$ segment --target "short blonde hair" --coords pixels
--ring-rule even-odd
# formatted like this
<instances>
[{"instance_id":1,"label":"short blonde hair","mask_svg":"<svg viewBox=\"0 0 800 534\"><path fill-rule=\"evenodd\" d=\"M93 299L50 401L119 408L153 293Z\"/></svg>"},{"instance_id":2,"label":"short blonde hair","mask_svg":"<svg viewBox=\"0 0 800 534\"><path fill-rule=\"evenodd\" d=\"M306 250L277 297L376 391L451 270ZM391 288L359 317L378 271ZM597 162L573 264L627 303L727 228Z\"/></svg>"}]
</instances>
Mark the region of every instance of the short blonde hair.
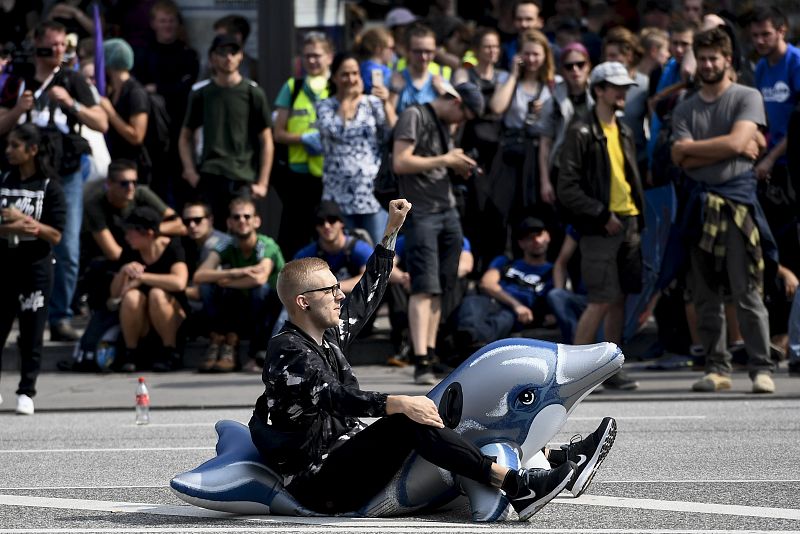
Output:
<instances>
[{"instance_id":1,"label":"short blonde hair","mask_svg":"<svg viewBox=\"0 0 800 534\"><path fill-rule=\"evenodd\" d=\"M302 292L312 288L308 287L311 281L313 273L325 270L330 270L328 264L320 258L316 257L309 257L290 261L286 263L278 276L277 283L277 290L280 301L289 311L294 308L289 305L293 303L295 297Z\"/></svg>"}]
</instances>

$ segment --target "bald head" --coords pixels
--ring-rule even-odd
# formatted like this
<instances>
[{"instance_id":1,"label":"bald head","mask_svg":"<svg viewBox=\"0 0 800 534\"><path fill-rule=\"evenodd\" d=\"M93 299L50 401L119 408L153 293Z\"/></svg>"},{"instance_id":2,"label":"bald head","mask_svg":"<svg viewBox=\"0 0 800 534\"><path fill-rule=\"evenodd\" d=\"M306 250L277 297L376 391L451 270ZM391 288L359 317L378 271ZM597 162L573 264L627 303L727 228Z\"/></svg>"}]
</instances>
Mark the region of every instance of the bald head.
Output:
<instances>
[{"instance_id":1,"label":"bald head","mask_svg":"<svg viewBox=\"0 0 800 534\"><path fill-rule=\"evenodd\" d=\"M315 273L329 270L328 264L320 258L314 257L293 260L285 264L278 277L277 286L277 290L280 301L286 307L287 311L293 311L296 306L295 299L301 292L314 288L315 277Z\"/></svg>"}]
</instances>

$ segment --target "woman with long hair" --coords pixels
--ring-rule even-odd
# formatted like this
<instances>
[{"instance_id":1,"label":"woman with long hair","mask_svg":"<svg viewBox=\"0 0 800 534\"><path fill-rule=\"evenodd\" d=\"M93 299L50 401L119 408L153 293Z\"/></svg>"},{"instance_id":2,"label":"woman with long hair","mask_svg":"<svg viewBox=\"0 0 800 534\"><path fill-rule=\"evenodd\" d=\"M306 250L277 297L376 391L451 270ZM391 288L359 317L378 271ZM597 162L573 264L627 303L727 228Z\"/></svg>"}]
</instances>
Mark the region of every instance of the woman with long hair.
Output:
<instances>
[{"instance_id":1,"label":"woman with long hair","mask_svg":"<svg viewBox=\"0 0 800 534\"><path fill-rule=\"evenodd\" d=\"M33 398L36 393L36 383L40 369L44 327L47 320L48 306L53 280L52 247L59 243L66 218L66 203L61 188L44 162L39 132L36 126L30 123L17 126L9 133L5 153L12 170L0 176L0 261L3 267L4 281L0 286L0 358L14 319L18 318L20 333L18 343L21 359L21 376L17 392L16 413L26 415L34 414Z\"/></svg>"},{"instance_id":2,"label":"woman with long hair","mask_svg":"<svg viewBox=\"0 0 800 534\"><path fill-rule=\"evenodd\" d=\"M317 126L320 132L324 155L322 199L336 202L342 211L348 228L360 227L366 229L375 243L380 242L387 215L374 196L374 180L380 166L384 139L396 121L395 111L389 102L389 91L385 86L373 87L371 95L363 95L363 85L357 57L350 53L341 53L336 55L332 63L329 93L334 96L317 103Z\"/></svg>"}]
</instances>

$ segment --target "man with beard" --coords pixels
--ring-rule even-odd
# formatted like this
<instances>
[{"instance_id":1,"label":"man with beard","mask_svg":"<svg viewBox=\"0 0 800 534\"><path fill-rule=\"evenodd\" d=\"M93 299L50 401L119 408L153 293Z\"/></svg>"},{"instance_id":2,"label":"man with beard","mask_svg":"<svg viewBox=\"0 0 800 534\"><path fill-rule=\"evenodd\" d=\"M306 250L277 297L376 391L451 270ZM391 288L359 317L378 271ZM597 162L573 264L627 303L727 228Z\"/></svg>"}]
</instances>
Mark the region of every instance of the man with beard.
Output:
<instances>
[{"instance_id":1,"label":"man with beard","mask_svg":"<svg viewBox=\"0 0 800 534\"><path fill-rule=\"evenodd\" d=\"M581 270L588 297L588 305L578 322L575 338L575 344L594 343L600 322L605 319L605 336L608 341L621 344L624 318L624 306L626 295L640 292L642 285L642 266L640 234L644 222L643 193L632 132L629 127L617 120L616 113L624 109L627 89L637 83L629 76L628 70L619 62L605 62L594 68L589 77L590 88L595 104L588 114L574 119L566 135L561 155L557 195L573 225L580 234ZM605 382L605 386L614 389L635 389L639 384L621 370Z\"/></svg>"},{"instance_id":2,"label":"man with beard","mask_svg":"<svg viewBox=\"0 0 800 534\"><path fill-rule=\"evenodd\" d=\"M522 221L516 231L517 242L523 254L521 258L512 260L505 256L499 256L493 260L480 280L481 294L466 296L459 309L456 339L461 350L466 349L478 344L482 345L508 336L512 332L528 327L540 326L549 311L546 300L547 293L553 288L553 265L545 259L551 238L542 220L529 216Z\"/></svg>"},{"instance_id":3,"label":"man with beard","mask_svg":"<svg viewBox=\"0 0 800 534\"><path fill-rule=\"evenodd\" d=\"M764 105L758 90L733 83L728 75L731 63L732 47L729 37L722 29L716 28L697 35L694 42L699 77L702 83L700 91L679 104L673 114L673 162L683 168L692 189L686 209L686 213L702 215L689 220L685 242L689 243L693 297L698 315L698 330L706 355L706 375L693 385L693 390L710 392L731 389L731 357L726 345L723 294L728 294L735 305L749 359L748 368L754 393L774 393L774 384L771 375L774 369L769 354L769 324L767 311L762 300L764 257L774 250L774 242L757 200L754 161L760 152L758 128L766 125Z\"/></svg>"},{"instance_id":4,"label":"man with beard","mask_svg":"<svg viewBox=\"0 0 800 534\"><path fill-rule=\"evenodd\" d=\"M201 365L200 372L231 372L237 367L236 353L240 336L245 335L250 338L249 360L244 367L251 371L259 368L258 359L262 360L271 328L269 324L271 313L277 310L276 288L277 276L285 262L280 249L274 240L255 231L262 223L256 212L255 202L250 197L237 197L232 200L229 206L230 214L227 220L228 229L235 239L218 246L199 267L193 278L194 284L215 283L223 289L219 305L218 324L213 325L205 361Z\"/></svg>"}]
</instances>

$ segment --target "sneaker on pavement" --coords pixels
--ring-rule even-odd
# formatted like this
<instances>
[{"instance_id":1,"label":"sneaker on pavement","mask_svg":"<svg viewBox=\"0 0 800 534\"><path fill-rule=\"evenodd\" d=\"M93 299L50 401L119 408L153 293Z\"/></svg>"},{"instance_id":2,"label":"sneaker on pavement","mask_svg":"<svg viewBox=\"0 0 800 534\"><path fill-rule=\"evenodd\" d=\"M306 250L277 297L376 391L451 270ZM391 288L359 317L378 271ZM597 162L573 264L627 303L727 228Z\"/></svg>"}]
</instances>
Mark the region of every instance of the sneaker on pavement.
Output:
<instances>
[{"instance_id":1,"label":"sneaker on pavement","mask_svg":"<svg viewBox=\"0 0 800 534\"><path fill-rule=\"evenodd\" d=\"M24 394L19 394L17 400L16 413L20 415L34 415L34 403L31 397Z\"/></svg>"},{"instance_id":2,"label":"sneaker on pavement","mask_svg":"<svg viewBox=\"0 0 800 534\"><path fill-rule=\"evenodd\" d=\"M219 358L213 368L214 371L219 372L231 372L235 370L236 366L235 350L233 346L227 344L223 344L220 349L220 353Z\"/></svg>"},{"instance_id":3,"label":"sneaker on pavement","mask_svg":"<svg viewBox=\"0 0 800 534\"><path fill-rule=\"evenodd\" d=\"M758 373L753 380L752 393L775 393L775 385L769 373Z\"/></svg>"},{"instance_id":4,"label":"sneaker on pavement","mask_svg":"<svg viewBox=\"0 0 800 534\"><path fill-rule=\"evenodd\" d=\"M702 392L713 392L730 389L732 385L730 377L712 372L705 375L705 376L693 384L692 389L693 391Z\"/></svg>"},{"instance_id":5,"label":"sneaker on pavement","mask_svg":"<svg viewBox=\"0 0 800 534\"><path fill-rule=\"evenodd\" d=\"M414 383L418 385L434 385L438 383L438 381L429 362L426 361L420 362L415 365L414 376Z\"/></svg>"},{"instance_id":6,"label":"sneaker on pavement","mask_svg":"<svg viewBox=\"0 0 800 534\"><path fill-rule=\"evenodd\" d=\"M519 473L524 483L516 497L510 497L510 502L518 514L521 521L526 521L560 493L572 480L575 472L575 464L568 461L558 467L550 470L542 469L521 469Z\"/></svg>"},{"instance_id":7,"label":"sneaker on pavement","mask_svg":"<svg viewBox=\"0 0 800 534\"><path fill-rule=\"evenodd\" d=\"M615 419L606 416L602 421L597 429L591 434L580 441L562 446L566 451L567 459L575 463L576 469L575 476L566 487L577 499L588 487L598 469L606 457L615 439L617 431L617 425Z\"/></svg>"},{"instance_id":8,"label":"sneaker on pavement","mask_svg":"<svg viewBox=\"0 0 800 534\"><path fill-rule=\"evenodd\" d=\"M602 385L607 389L620 390L634 390L638 388L639 384L636 380L632 379L622 368L618 372L605 380Z\"/></svg>"},{"instance_id":9,"label":"sneaker on pavement","mask_svg":"<svg viewBox=\"0 0 800 534\"><path fill-rule=\"evenodd\" d=\"M50 341L67 342L71 342L78 341L81 336L79 332L73 328L68 320L63 320L50 324Z\"/></svg>"},{"instance_id":10,"label":"sneaker on pavement","mask_svg":"<svg viewBox=\"0 0 800 534\"><path fill-rule=\"evenodd\" d=\"M205 358L203 362L199 365L198 370L200 372L210 372L214 367L219 357L220 353L220 345L213 343L208 346L205 354Z\"/></svg>"}]
</instances>

